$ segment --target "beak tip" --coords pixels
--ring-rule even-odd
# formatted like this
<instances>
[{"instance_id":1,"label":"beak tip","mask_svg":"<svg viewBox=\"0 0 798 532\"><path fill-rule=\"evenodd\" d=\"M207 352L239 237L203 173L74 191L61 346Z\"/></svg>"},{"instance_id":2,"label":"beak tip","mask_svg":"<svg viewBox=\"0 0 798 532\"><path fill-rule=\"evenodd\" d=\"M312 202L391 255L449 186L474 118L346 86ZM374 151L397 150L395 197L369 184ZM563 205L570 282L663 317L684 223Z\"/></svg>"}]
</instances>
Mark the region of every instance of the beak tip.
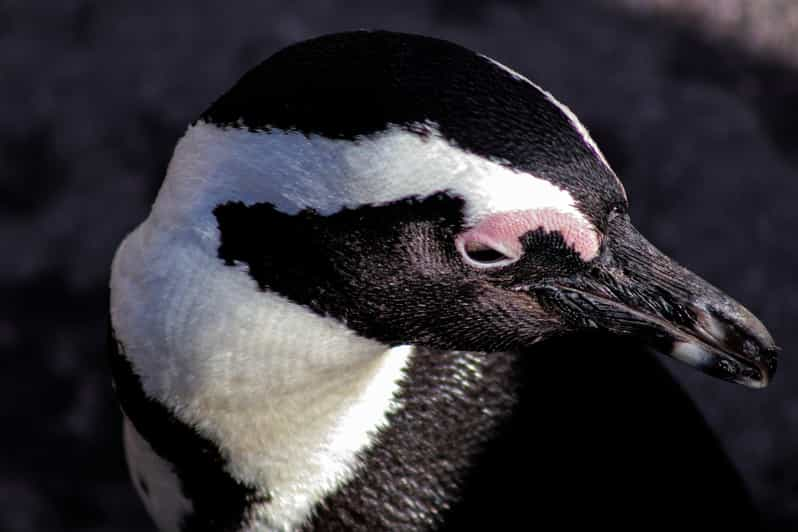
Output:
<instances>
[{"instance_id":1,"label":"beak tip","mask_svg":"<svg viewBox=\"0 0 798 532\"><path fill-rule=\"evenodd\" d=\"M735 344L736 350L751 356L762 351L777 351L778 349L773 338L763 323L745 307L727 297L723 297L723 299L714 303L699 304L694 307L697 311L698 318L708 335L725 344Z\"/></svg>"},{"instance_id":2,"label":"beak tip","mask_svg":"<svg viewBox=\"0 0 798 532\"><path fill-rule=\"evenodd\" d=\"M772 380L777 366L777 349L769 350L757 350L754 354L745 356L733 355L728 352L702 342L684 341L677 341L673 345L670 355L674 358L695 367L708 374L721 379L737 383L753 389L762 389L768 386Z\"/></svg>"},{"instance_id":3,"label":"beak tip","mask_svg":"<svg viewBox=\"0 0 798 532\"><path fill-rule=\"evenodd\" d=\"M697 307L698 337L712 348L713 353L707 355L713 360L708 364L701 366L705 371L724 379L740 383L751 388L761 389L767 387L775 374L779 349L769 332L761 321L743 306L729 298L724 297L713 304L704 304Z\"/></svg>"}]
</instances>

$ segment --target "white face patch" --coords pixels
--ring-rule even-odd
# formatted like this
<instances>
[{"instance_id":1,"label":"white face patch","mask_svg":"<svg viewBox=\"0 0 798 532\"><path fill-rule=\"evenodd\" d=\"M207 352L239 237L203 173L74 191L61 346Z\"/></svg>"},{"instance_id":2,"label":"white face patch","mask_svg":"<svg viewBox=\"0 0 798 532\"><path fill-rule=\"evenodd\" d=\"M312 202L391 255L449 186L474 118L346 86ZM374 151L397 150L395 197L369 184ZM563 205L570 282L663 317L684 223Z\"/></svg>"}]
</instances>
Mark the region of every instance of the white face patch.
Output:
<instances>
[{"instance_id":1,"label":"white face patch","mask_svg":"<svg viewBox=\"0 0 798 532\"><path fill-rule=\"evenodd\" d=\"M292 214L309 207L324 215L367 204L382 204L413 196L422 197L445 191L464 199L466 224L473 225L490 215L502 212L526 211L546 208L570 214L589 223L577 208L572 194L546 180L461 150L437 134L433 125L424 126L430 131L425 137L395 126L377 135L352 142L277 130L267 133L235 129L222 129L206 123L199 123L189 129L177 147L161 192L154 208L154 216L167 222L175 217L190 216L194 227L203 226L209 233L215 229L215 220L210 213L216 205L229 201L268 202L284 213Z\"/></svg>"},{"instance_id":2,"label":"white face patch","mask_svg":"<svg viewBox=\"0 0 798 532\"><path fill-rule=\"evenodd\" d=\"M611 168L608 162L596 143L590 135L587 129L573 112L565 105L559 101L550 93L521 74L494 59L487 56L480 55L485 59L505 72L518 81L526 83L532 86L539 91L553 104L561 110L568 119L571 124L591 150L610 171L615 177L622 192L625 199L627 198L626 192L623 184Z\"/></svg>"}]
</instances>

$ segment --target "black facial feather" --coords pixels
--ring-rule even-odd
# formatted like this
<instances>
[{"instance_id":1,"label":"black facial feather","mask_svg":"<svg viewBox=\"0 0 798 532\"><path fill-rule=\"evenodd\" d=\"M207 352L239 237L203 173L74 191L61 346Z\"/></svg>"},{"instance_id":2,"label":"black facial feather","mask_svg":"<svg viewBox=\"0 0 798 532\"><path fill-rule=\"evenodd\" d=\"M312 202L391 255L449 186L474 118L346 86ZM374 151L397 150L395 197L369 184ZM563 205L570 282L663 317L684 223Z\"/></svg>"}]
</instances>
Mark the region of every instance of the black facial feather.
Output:
<instances>
[{"instance_id":1,"label":"black facial feather","mask_svg":"<svg viewBox=\"0 0 798 532\"><path fill-rule=\"evenodd\" d=\"M324 217L309 209L293 215L281 213L268 204L245 205L237 201L220 205L214 209L220 232L219 258L227 264L244 263L260 288L271 290L322 315L333 316L361 335L391 345L412 343L433 348L496 351L527 345L558 326L525 295L505 289L515 283L563 275L585 265L556 233L531 232L524 241L531 252L510 266L493 271L476 269L465 264L454 246L455 235L462 230L462 200L442 193L422 199L410 198L377 206L363 206Z\"/></svg>"},{"instance_id":2,"label":"black facial feather","mask_svg":"<svg viewBox=\"0 0 798 532\"><path fill-rule=\"evenodd\" d=\"M436 123L442 136L462 149L551 181L571 193L585 214L601 228L614 204L623 203L623 194L611 171L596 156L562 110L537 88L466 48L439 39L398 33L360 31L325 36L285 48L250 71L202 115L200 120L227 127L245 127L258 131L288 130L335 139L355 140L360 137L374 135L393 125L424 135L426 131L419 124Z\"/></svg>"},{"instance_id":3,"label":"black facial feather","mask_svg":"<svg viewBox=\"0 0 798 532\"><path fill-rule=\"evenodd\" d=\"M546 280L561 276L569 276L585 269L587 265L573 248L566 243L561 233L554 231L549 231L539 228L524 235L520 238L525 255L529 259L519 261L512 265L509 270L517 281L527 280L525 281Z\"/></svg>"}]
</instances>

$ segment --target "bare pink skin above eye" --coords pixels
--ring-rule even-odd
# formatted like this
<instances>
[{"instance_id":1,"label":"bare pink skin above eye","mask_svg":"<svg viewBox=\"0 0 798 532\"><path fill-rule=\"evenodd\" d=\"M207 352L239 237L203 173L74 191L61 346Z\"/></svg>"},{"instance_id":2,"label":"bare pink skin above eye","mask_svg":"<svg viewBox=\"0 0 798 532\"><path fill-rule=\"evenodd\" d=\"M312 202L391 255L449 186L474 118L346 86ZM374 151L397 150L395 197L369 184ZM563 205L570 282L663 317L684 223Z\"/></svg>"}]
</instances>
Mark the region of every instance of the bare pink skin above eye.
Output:
<instances>
[{"instance_id":1,"label":"bare pink skin above eye","mask_svg":"<svg viewBox=\"0 0 798 532\"><path fill-rule=\"evenodd\" d=\"M519 258L523 252L520 239L524 234L541 228L547 232L555 231L560 233L564 241L585 261L591 260L598 255L600 243L598 234L591 224L578 216L551 208L544 208L526 211L511 211L488 216L472 228L457 237L457 245L460 250L469 242L479 243L493 248L512 258Z\"/></svg>"}]
</instances>

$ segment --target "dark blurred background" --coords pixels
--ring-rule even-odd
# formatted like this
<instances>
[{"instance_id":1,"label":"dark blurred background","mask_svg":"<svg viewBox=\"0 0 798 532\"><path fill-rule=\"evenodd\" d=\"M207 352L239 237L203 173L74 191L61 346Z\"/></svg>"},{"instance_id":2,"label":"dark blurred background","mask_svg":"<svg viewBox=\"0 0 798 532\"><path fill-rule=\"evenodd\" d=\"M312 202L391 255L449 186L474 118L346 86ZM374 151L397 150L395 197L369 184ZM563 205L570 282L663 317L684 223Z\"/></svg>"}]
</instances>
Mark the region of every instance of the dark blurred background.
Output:
<instances>
[{"instance_id":1,"label":"dark blurred background","mask_svg":"<svg viewBox=\"0 0 798 532\"><path fill-rule=\"evenodd\" d=\"M798 3L793 0L609 0L602 1L522 0L465 0L353 2L312 1L188 2L37 2L0 0L0 243L0 363L0 530L144 530L151 527L127 480L121 449L120 424L104 359L108 269L115 246L147 213L177 140L189 122L249 68L286 44L324 33L354 28L384 28L422 33L452 40L497 58L549 89L583 119L627 186L636 225L659 247L748 306L766 323L783 350L777 380L765 391L750 391L666 362L706 417L748 485L772 530L798 529L798 398L796 352L798 345L798 213Z\"/></svg>"}]
</instances>

